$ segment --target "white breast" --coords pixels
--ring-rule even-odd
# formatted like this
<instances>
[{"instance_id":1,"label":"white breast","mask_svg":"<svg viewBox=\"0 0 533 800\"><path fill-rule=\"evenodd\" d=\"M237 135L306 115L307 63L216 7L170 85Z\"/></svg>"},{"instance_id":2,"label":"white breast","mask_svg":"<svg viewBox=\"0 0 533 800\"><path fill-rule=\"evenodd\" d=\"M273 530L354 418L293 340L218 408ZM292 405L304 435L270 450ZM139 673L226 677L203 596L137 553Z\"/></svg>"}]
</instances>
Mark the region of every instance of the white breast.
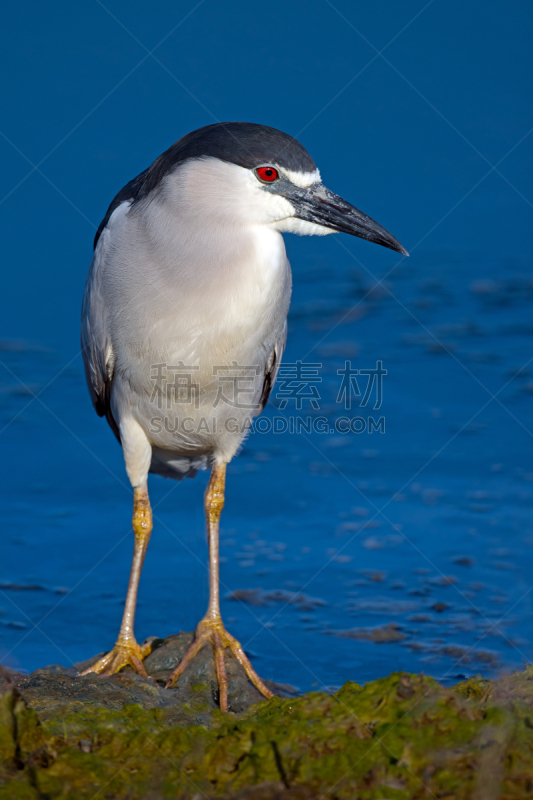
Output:
<instances>
[{"instance_id":1,"label":"white breast","mask_svg":"<svg viewBox=\"0 0 533 800\"><path fill-rule=\"evenodd\" d=\"M184 203L170 203L168 197L160 196L145 206L134 206L115 229L114 240L106 270L106 295L112 308L112 339L117 358L127 369L134 359L177 359L211 368L212 363L236 360L254 355L268 357L288 311L291 287L290 268L281 234L266 226L254 223L243 224L226 213L220 220L216 214L208 225L205 220L209 216Z\"/></svg>"}]
</instances>

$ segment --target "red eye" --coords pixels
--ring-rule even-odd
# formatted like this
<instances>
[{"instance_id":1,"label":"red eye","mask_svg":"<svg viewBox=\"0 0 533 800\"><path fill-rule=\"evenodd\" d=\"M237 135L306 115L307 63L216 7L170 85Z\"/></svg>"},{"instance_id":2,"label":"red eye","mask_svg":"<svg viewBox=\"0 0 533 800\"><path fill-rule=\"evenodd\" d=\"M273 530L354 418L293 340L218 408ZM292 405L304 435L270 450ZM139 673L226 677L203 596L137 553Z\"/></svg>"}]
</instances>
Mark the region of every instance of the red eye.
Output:
<instances>
[{"instance_id":1,"label":"red eye","mask_svg":"<svg viewBox=\"0 0 533 800\"><path fill-rule=\"evenodd\" d=\"M274 167L270 166L262 166L256 168L255 172L259 179L264 182L270 182L274 181L279 178L279 173Z\"/></svg>"}]
</instances>

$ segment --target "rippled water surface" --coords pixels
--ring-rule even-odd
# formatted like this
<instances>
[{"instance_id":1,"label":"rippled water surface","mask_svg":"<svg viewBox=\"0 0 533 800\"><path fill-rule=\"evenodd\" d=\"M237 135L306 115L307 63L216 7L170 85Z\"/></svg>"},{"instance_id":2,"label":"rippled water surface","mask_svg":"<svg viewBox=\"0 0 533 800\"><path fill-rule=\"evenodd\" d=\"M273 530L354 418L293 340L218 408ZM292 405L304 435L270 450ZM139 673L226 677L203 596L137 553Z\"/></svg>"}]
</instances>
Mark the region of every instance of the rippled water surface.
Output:
<instances>
[{"instance_id":1,"label":"rippled water surface","mask_svg":"<svg viewBox=\"0 0 533 800\"><path fill-rule=\"evenodd\" d=\"M319 409L268 406L267 418L295 415L325 417L332 428L338 415L384 417L385 433L253 433L229 470L221 539L223 612L228 628L239 637L261 675L302 688L368 680L396 669L423 671L449 683L478 672L491 676L531 659L533 465L531 459L532 332L533 282L521 261L435 254L404 261L380 285L332 239L329 260L315 260L311 248L293 259L295 286L285 363L320 363ZM2 341L1 410L5 499L3 504L0 612L1 659L27 671L49 663L78 661L113 645L120 621L132 551L131 497L120 450L106 424L92 413L75 340L53 349L44 342ZM156 522L142 578L136 627L138 638L193 629L207 602L206 550L202 504L207 475L178 484L153 476L149 481ZM374 412L375 392L365 408L346 411L336 402L345 361L360 369L374 368L379 359L385 369L382 407ZM372 265L371 247L350 242L351 249ZM381 276L397 262L393 253Z\"/></svg>"}]
</instances>

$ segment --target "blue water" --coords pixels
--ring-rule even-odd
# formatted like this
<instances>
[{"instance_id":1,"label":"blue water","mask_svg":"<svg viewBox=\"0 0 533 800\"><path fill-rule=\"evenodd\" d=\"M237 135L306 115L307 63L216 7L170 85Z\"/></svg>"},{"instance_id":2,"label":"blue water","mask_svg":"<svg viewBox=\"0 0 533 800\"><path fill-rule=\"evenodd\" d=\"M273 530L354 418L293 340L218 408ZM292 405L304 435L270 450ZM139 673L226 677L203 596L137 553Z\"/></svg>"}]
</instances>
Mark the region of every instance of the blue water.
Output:
<instances>
[{"instance_id":1,"label":"blue water","mask_svg":"<svg viewBox=\"0 0 533 800\"><path fill-rule=\"evenodd\" d=\"M0 126L2 259L0 306L0 477L3 533L0 546L0 661L28 671L48 663L71 663L112 646L120 621L132 550L131 499L120 447L90 406L78 346L79 311L94 231L115 192L181 134L216 120L245 119L277 126L299 137L317 161L326 184L382 223L412 252L410 260L350 237L286 238L295 280L286 363L320 363L319 408L269 405L265 418L325 417L332 428L339 415L384 418L385 433L253 433L229 470L222 539L223 612L229 629L240 638L262 676L304 688L370 679L394 669L423 670L447 682L479 671L491 676L531 660L532 508L533 285L531 255L533 140L531 46L533 14L529 3L459 2L292 3L175 4L163 0L156 7L117 1L79 6L60 2L55 13L36 1L8 8L0 33L3 83ZM193 629L207 602L206 550L202 504L206 474L179 485L154 477L149 486L157 520L140 585L137 638ZM344 410L336 401L346 360L356 369L372 369L380 359L385 370L382 407Z\"/></svg>"},{"instance_id":2,"label":"blue water","mask_svg":"<svg viewBox=\"0 0 533 800\"><path fill-rule=\"evenodd\" d=\"M531 359L533 283L520 262L435 254L401 263L378 288L365 270L331 239L328 261L304 257L295 266L295 290L285 362L320 363L319 410L268 407L267 417L384 417L385 433L253 433L229 469L227 501L222 524L223 615L265 676L307 689L316 684L337 685L348 679L364 681L398 668L427 672L449 682L472 673L495 674L530 659L533 473L529 447L533 361L514 378L515 371ZM79 355L67 365L67 354L35 346L4 342L2 400L3 439L11 460L6 474L0 629L4 662L26 669L80 660L112 644L119 625L129 569L131 497L124 474L121 453L105 423L91 414ZM137 624L138 639L194 628L207 602L206 552L202 506L205 475L178 485L152 476L150 486L156 521L141 584ZM382 409L345 409L336 402L345 361L366 370L380 359L385 369ZM337 635L393 623L404 638L397 642L379 643ZM371 248L348 242L351 251L369 257ZM234 591L255 590L242 601L229 598Z\"/></svg>"}]
</instances>

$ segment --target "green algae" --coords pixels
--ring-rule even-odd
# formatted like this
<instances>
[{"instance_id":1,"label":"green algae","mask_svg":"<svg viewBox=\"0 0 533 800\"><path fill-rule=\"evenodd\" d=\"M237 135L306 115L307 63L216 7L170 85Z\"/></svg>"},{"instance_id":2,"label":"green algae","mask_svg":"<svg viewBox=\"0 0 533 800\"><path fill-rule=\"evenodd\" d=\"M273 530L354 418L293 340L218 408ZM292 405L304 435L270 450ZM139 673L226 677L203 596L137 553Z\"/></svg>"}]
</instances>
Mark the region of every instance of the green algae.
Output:
<instances>
[{"instance_id":1,"label":"green algae","mask_svg":"<svg viewBox=\"0 0 533 800\"><path fill-rule=\"evenodd\" d=\"M290 699L275 697L238 714L224 714L217 710L202 713L202 724L191 724L195 709L180 721L169 709L126 705L120 710L80 702L78 709L41 720L12 686L0 699L0 798L61 800L103 798L238 798L317 798L410 800L420 798L491 800L495 798L530 798L533 794L533 673L526 671L491 682L476 677L447 690L429 677L396 673L363 686L349 682L333 695L317 692Z\"/></svg>"}]
</instances>

